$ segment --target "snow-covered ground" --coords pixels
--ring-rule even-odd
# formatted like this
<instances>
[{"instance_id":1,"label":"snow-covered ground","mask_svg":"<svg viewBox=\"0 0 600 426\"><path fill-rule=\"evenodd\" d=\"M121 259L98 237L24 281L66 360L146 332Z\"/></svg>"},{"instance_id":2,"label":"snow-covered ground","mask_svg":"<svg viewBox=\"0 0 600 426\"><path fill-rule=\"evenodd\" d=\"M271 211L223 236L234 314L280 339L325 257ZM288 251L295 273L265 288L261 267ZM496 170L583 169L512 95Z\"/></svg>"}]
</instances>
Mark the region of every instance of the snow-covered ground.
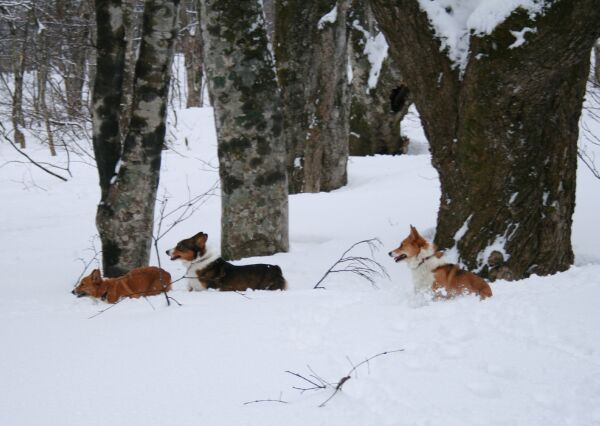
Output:
<instances>
[{"instance_id":1,"label":"snow-covered ground","mask_svg":"<svg viewBox=\"0 0 600 426\"><path fill-rule=\"evenodd\" d=\"M107 305L84 298L78 299L69 293L83 270L82 260L93 259L92 245L99 246L93 221L99 194L95 169L82 161L70 164L75 177L65 184L24 164L4 163L19 159L10 146L0 144L0 236L0 426L183 425L445 425L600 425L600 228L598 221L600 181L580 166L573 235L576 263L569 271L549 277L532 277L521 282L493 282L494 298L481 302L473 296L432 304L414 297L408 270L385 255L407 234L409 223L431 236L434 228L440 188L418 122L413 115L403 127L414 140L408 156L350 159L348 186L328 194L293 195L290 199L290 252L260 259L280 265L291 286L288 292L188 293L180 280L171 295L183 305L166 307L163 296L125 301L90 319ZM217 180L216 144L210 108L179 111L177 128L170 128L174 149L165 153L160 195L169 195L168 210L209 189ZM378 236L384 246L374 257L387 268L391 279L382 278L373 286L351 275L335 274L324 283L326 290L311 289L328 267L354 242ZM200 208L159 242L161 254L177 241L199 231L207 232L213 248L219 245L220 200L217 195L206 197ZM333 390L297 391L308 384L285 370L338 382L356 363L383 351L400 350L364 364L325 407L318 407ZM162 255L161 262L176 278L183 275L183 268ZM37 159L48 160L44 147L27 150ZM244 402L274 398L284 402Z\"/></svg>"}]
</instances>

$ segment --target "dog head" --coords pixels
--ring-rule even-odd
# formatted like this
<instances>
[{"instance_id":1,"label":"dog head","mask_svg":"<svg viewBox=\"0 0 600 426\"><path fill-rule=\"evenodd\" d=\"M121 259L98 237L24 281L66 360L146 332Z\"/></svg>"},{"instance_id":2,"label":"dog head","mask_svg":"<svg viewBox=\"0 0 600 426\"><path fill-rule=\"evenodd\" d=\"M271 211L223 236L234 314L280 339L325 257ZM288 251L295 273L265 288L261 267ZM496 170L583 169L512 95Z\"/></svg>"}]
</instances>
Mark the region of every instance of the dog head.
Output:
<instances>
[{"instance_id":1,"label":"dog head","mask_svg":"<svg viewBox=\"0 0 600 426\"><path fill-rule=\"evenodd\" d=\"M399 262L405 259L410 258L417 257L421 251L429 246L429 244L418 232L411 224L410 228L410 232L409 236L404 239L401 243L399 247L389 252L389 256L394 258L395 262Z\"/></svg>"},{"instance_id":2,"label":"dog head","mask_svg":"<svg viewBox=\"0 0 600 426\"><path fill-rule=\"evenodd\" d=\"M91 274L83 278L79 285L71 293L79 297L89 296L99 298L105 293L105 287L103 284L103 280L99 269L94 269Z\"/></svg>"},{"instance_id":3,"label":"dog head","mask_svg":"<svg viewBox=\"0 0 600 426\"><path fill-rule=\"evenodd\" d=\"M200 232L193 236L181 241L173 248L166 251L166 254L170 256L171 260L175 260L179 259L183 261L191 262L198 258L202 257L206 252L206 243L208 235L202 232Z\"/></svg>"}]
</instances>

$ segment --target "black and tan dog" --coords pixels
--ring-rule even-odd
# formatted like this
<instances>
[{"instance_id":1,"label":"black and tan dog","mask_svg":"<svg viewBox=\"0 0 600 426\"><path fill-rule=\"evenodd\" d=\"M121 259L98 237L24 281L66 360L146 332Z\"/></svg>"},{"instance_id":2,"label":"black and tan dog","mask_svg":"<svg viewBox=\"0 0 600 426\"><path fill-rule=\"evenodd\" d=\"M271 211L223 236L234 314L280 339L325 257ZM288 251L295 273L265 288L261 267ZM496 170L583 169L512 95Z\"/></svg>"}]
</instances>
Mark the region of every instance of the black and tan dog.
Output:
<instances>
[{"instance_id":1,"label":"black and tan dog","mask_svg":"<svg viewBox=\"0 0 600 426\"><path fill-rule=\"evenodd\" d=\"M186 277L188 278L188 290L217 289L223 291L243 291L247 289L260 290L284 290L288 287L279 266L266 264L257 264L237 266L226 261L216 254L209 252L206 247L207 234L200 232L192 237L182 240L172 249L165 251L173 260L181 260L187 267Z\"/></svg>"}]
</instances>

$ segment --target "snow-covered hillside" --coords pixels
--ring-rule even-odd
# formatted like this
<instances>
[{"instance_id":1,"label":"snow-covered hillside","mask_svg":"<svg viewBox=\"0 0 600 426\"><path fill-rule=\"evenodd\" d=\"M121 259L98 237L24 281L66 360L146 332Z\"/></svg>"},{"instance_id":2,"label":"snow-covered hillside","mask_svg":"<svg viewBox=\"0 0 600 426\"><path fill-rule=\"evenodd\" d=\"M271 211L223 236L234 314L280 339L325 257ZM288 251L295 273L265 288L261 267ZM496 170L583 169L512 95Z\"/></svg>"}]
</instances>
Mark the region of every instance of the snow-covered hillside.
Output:
<instances>
[{"instance_id":1,"label":"snow-covered hillside","mask_svg":"<svg viewBox=\"0 0 600 426\"><path fill-rule=\"evenodd\" d=\"M597 218L600 182L580 166L573 240L577 264L565 273L515 282L493 282L494 298L481 302L473 296L435 304L413 296L409 272L403 264L396 264L385 254L405 236L411 223L431 237L435 222L440 187L414 114L404 127L414 141L409 156L350 159L348 186L332 193L293 195L290 200L290 253L240 262L264 261L279 264L291 286L288 292L188 293L180 280L171 294L183 305L166 307L162 296L125 301L90 319L107 305L69 294L86 261L93 257L95 206L99 197L96 170L83 162L72 163L74 178L65 183L20 164L6 163L18 159L11 147L0 145L0 214L0 264L2 268L0 307L0 426L179 425L436 425L600 425L600 237ZM216 144L210 108L178 111L178 126L170 130L175 149L165 153L160 194L169 195L172 208L207 190L217 181ZM324 272L353 242L378 236L384 246L374 257L387 268L391 279L380 278L374 287L352 275L335 274L324 283L326 290L311 289ZM213 249L219 246L220 197L208 196L196 213L161 240L160 254L177 241L199 231L207 232ZM285 370L338 382L353 365L382 351L400 350L364 364L325 407L317 407L331 395L332 389L302 392L294 389L308 384ZM176 277L183 275L183 268L163 255L160 262ZM47 160L44 148L29 149L37 159ZM243 403L271 398L285 402Z\"/></svg>"}]
</instances>

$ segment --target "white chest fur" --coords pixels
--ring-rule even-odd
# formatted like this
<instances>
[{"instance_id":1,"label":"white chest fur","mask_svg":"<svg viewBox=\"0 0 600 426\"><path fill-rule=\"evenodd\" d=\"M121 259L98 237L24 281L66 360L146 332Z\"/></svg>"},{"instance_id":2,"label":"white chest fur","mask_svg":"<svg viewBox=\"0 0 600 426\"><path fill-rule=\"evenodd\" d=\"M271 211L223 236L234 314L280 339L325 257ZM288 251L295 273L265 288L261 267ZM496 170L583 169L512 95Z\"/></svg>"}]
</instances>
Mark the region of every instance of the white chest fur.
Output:
<instances>
[{"instance_id":1,"label":"white chest fur","mask_svg":"<svg viewBox=\"0 0 600 426\"><path fill-rule=\"evenodd\" d=\"M423 250L415 257L407 259L407 263L412 273L413 282L416 293L421 293L431 291L435 280L433 272L437 267L444 265L448 263L444 256L438 257L434 255L434 251L432 247L428 247L427 249Z\"/></svg>"},{"instance_id":2,"label":"white chest fur","mask_svg":"<svg viewBox=\"0 0 600 426\"><path fill-rule=\"evenodd\" d=\"M185 262L186 270L185 276L187 280L187 287L189 291L200 291L205 290L198 278L197 271L200 271L220 257L219 255L208 251L201 257L196 259L191 262Z\"/></svg>"}]
</instances>

